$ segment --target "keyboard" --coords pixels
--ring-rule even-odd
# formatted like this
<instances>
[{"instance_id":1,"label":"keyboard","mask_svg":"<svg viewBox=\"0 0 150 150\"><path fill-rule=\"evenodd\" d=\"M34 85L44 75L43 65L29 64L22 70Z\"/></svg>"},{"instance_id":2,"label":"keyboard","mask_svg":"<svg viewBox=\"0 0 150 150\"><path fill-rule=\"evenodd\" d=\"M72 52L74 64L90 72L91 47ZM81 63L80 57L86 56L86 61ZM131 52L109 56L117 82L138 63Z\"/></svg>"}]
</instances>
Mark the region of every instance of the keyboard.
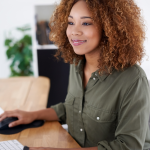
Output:
<instances>
[{"instance_id":1,"label":"keyboard","mask_svg":"<svg viewBox=\"0 0 150 150\"><path fill-rule=\"evenodd\" d=\"M9 141L4 141L0 142L0 150L23 150L24 148L24 147L19 141L15 140L7 140Z\"/></svg>"}]
</instances>

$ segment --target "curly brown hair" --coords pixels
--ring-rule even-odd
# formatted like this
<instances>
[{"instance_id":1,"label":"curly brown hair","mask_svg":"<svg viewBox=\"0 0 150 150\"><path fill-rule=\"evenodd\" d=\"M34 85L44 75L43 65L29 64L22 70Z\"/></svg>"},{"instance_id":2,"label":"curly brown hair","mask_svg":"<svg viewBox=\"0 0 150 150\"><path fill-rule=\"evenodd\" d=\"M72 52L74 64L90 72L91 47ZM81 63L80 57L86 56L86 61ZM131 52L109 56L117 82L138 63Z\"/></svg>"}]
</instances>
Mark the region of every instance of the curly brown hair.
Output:
<instances>
[{"instance_id":1,"label":"curly brown hair","mask_svg":"<svg viewBox=\"0 0 150 150\"><path fill-rule=\"evenodd\" d=\"M122 70L137 63L141 64L142 58L145 55L143 43L145 39L145 27L143 19L141 16L141 11L139 7L135 3L133 0L85 0L94 22L100 28L101 24L103 29L102 34L102 38L99 44L100 52L100 56L98 61L99 63L98 68L101 70L98 72L107 72L111 73L112 68L115 68L117 70ZM80 59L84 59L84 55L78 55L74 52L73 48L69 42L68 38L66 34L66 30L68 25L68 17L72 8L75 3L80 0L62 0L60 4L56 8L50 20L49 26L51 31L49 36L50 40L54 42L54 44L58 46L58 50L55 55L56 58L62 57L66 63L68 63L77 65Z\"/></svg>"}]
</instances>

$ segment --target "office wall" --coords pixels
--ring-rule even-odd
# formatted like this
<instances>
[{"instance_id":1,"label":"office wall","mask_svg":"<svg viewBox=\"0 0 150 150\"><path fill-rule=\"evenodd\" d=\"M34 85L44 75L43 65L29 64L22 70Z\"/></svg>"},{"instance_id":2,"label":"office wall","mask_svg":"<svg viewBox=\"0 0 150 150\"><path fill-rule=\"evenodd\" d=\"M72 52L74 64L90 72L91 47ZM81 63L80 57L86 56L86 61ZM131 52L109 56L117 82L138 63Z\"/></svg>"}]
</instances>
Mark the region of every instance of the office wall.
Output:
<instances>
[{"instance_id":1,"label":"office wall","mask_svg":"<svg viewBox=\"0 0 150 150\"><path fill-rule=\"evenodd\" d=\"M144 43L145 49L145 53L146 51L147 56L144 57L141 67L143 68L146 73L149 80L150 80L150 7L149 9L150 5L150 0L135 0L138 6L141 6L139 7L143 10L141 12L145 20L146 28L146 39Z\"/></svg>"},{"instance_id":2,"label":"office wall","mask_svg":"<svg viewBox=\"0 0 150 150\"><path fill-rule=\"evenodd\" d=\"M22 26L27 23L32 25L33 28L34 22L34 5L37 4L41 4L45 3L46 4L58 2L58 4L60 0L4 0L0 0L0 78L6 78L8 77L10 73L9 68L10 61L7 60L6 55L5 53L6 49L4 46L4 38L5 32L11 31L17 27ZM150 1L148 0L136 0L137 4L141 7L142 11L142 13L145 19L145 23L147 27L146 36L147 38L144 44L147 55L148 57L149 55L149 60L147 61L146 62L147 57L144 57L141 67L144 69L148 77L148 79L150 79L150 19L149 14L150 16L150 11L149 7L150 5ZM14 35L15 33L16 38L19 38L21 35L17 32L13 32ZM31 34L33 35L34 33L32 30Z\"/></svg>"}]
</instances>

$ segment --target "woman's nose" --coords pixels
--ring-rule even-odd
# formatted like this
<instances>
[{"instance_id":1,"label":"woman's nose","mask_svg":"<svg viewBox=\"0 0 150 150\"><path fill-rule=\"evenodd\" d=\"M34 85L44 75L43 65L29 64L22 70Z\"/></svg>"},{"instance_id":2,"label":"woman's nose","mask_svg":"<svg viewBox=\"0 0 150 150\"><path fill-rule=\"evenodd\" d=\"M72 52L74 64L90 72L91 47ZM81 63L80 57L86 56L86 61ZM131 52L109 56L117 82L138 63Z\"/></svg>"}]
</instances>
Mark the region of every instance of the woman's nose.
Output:
<instances>
[{"instance_id":1,"label":"woman's nose","mask_svg":"<svg viewBox=\"0 0 150 150\"><path fill-rule=\"evenodd\" d=\"M76 28L72 30L72 35L82 35L82 31L79 29Z\"/></svg>"}]
</instances>

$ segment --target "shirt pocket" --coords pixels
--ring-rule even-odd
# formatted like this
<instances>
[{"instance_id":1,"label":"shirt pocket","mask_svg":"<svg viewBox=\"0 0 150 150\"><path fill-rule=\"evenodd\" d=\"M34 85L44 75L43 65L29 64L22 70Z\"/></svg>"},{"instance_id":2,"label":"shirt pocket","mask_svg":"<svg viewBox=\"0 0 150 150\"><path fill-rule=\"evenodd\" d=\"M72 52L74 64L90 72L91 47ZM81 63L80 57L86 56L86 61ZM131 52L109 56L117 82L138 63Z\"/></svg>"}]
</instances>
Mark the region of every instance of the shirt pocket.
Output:
<instances>
[{"instance_id":1,"label":"shirt pocket","mask_svg":"<svg viewBox=\"0 0 150 150\"><path fill-rule=\"evenodd\" d=\"M99 109L97 109L92 107L88 107L88 111L87 115L94 121L103 123L108 122L113 122L116 118L116 113L113 113L109 112Z\"/></svg>"},{"instance_id":2,"label":"shirt pocket","mask_svg":"<svg viewBox=\"0 0 150 150\"><path fill-rule=\"evenodd\" d=\"M117 113L113 113L105 111L101 109L99 109L95 108L91 106L87 108L86 126L87 136L88 140L96 144L100 141L105 140L106 140L110 141L114 139L116 126Z\"/></svg>"},{"instance_id":3,"label":"shirt pocket","mask_svg":"<svg viewBox=\"0 0 150 150\"><path fill-rule=\"evenodd\" d=\"M73 114L74 110L74 105L73 107L75 98L72 94L68 93L65 100L65 104L64 102L66 109L66 122L68 126L68 132L73 135L73 130L74 124L73 126L73 121L74 115L73 117L74 112Z\"/></svg>"}]
</instances>

